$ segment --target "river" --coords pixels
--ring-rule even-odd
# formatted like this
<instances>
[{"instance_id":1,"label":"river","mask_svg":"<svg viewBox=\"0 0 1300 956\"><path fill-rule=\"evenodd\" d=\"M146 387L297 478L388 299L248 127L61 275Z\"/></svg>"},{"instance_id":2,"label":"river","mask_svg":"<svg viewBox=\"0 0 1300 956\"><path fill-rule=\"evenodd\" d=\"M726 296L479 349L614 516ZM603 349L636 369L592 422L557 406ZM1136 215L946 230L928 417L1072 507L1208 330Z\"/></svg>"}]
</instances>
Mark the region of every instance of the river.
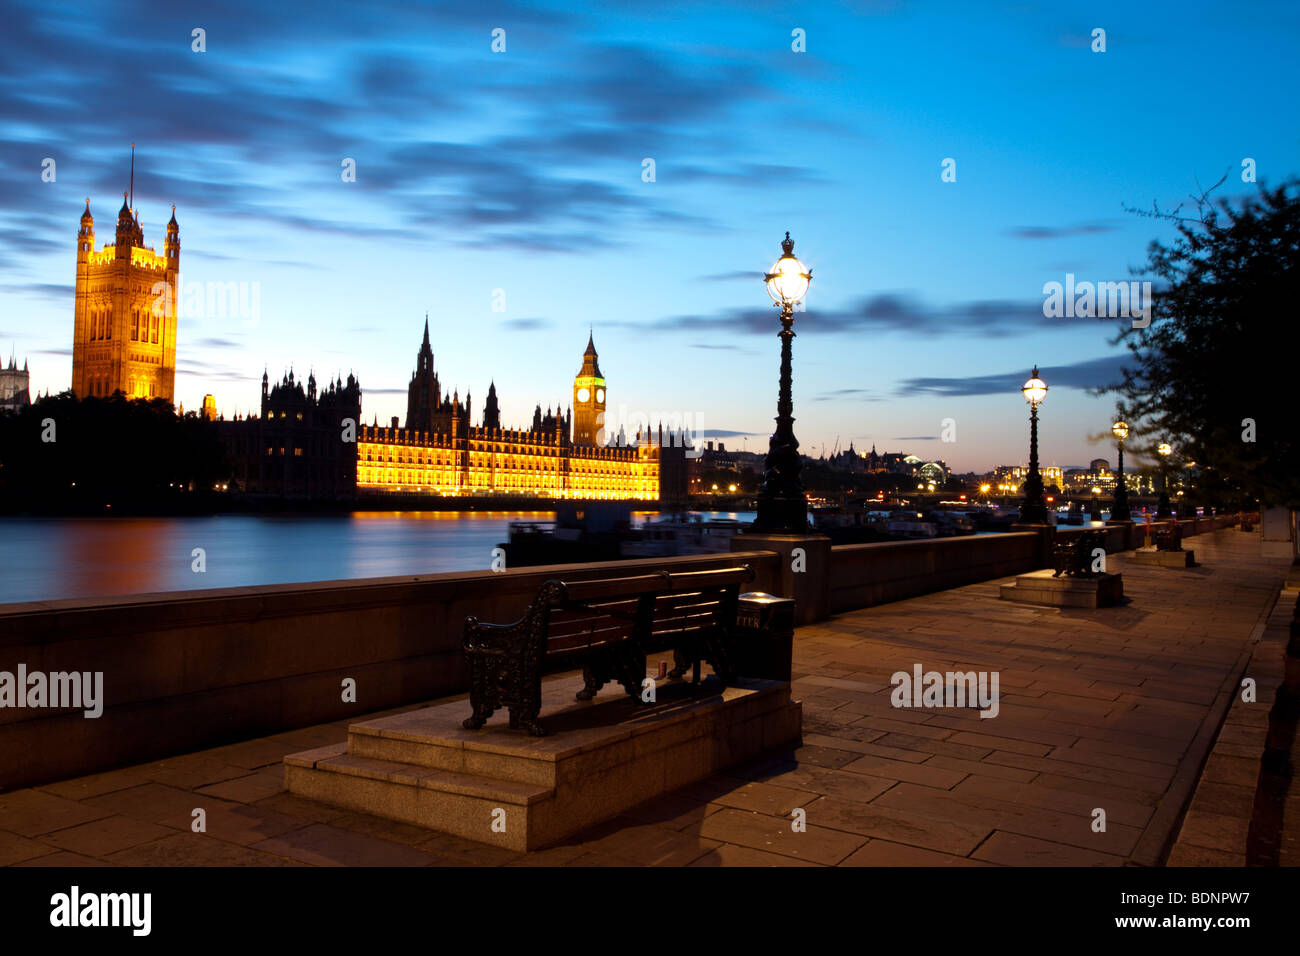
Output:
<instances>
[{"instance_id":1,"label":"river","mask_svg":"<svg viewBox=\"0 0 1300 956\"><path fill-rule=\"evenodd\" d=\"M552 512L358 512L342 515L217 515L205 517L132 518L0 518L0 603L136 594L154 592L489 569L494 548L506 540L511 520L549 520ZM703 512L704 516L753 520L752 512ZM639 523L656 512L636 512L633 520ZM201 549L203 570L199 571L195 549Z\"/></svg>"}]
</instances>

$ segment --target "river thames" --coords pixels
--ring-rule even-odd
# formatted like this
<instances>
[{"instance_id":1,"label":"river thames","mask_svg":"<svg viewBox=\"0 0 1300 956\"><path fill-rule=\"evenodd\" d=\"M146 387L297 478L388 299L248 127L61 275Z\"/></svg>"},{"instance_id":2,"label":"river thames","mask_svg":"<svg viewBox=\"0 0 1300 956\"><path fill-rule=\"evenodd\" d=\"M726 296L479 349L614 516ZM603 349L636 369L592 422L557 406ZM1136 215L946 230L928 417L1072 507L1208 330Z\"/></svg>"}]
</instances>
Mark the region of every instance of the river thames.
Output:
<instances>
[{"instance_id":1,"label":"river thames","mask_svg":"<svg viewBox=\"0 0 1300 956\"><path fill-rule=\"evenodd\" d=\"M342 515L218 515L203 517L126 518L0 518L0 603L149 593L154 592L490 569L493 549L507 540L510 521L553 519L553 512L358 512ZM750 512L704 512L705 516L753 520ZM195 571L195 549L202 549L205 571ZM637 524L658 512L633 512Z\"/></svg>"}]
</instances>

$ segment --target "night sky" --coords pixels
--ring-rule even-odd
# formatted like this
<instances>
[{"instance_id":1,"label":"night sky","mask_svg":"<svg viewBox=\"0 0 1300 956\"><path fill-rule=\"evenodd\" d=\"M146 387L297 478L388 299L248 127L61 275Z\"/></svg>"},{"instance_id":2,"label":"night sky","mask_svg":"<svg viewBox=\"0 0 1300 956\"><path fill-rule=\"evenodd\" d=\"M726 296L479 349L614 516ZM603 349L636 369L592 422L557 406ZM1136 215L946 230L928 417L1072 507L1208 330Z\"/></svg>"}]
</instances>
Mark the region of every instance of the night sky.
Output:
<instances>
[{"instance_id":1,"label":"night sky","mask_svg":"<svg viewBox=\"0 0 1300 956\"><path fill-rule=\"evenodd\" d=\"M1113 378L1126 353L1111 341L1122 320L1043 317L1044 282L1126 280L1171 228L1123 208L1169 208L1228 173L1216 196L1244 196L1241 161L1252 158L1264 186L1297 174L1300 7L1288 4L659 3L579 4L332 4L238 0L205 7L174 3L5 3L0 104L0 348L30 362L34 392L70 386L76 228L88 195L100 246L110 239L136 142L135 199L148 243L161 251L163 226L176 203L184 283L259 283L258 317L185 315L179 328L177 398L190 410L212 391L226 416L256 408L263 369L360 377L365 420L401 415L427 311L438 372L446 389L473 393L475 420L495 379L505 424L527 424L535 405L567 405L590 327L609 383L610 411L686 418L702 436L761 451L775 413L779 323L761 282L787 229L815 275L795 339L795 426L805 453L853 444L944 459L961 472L1024 460L1028 418L1018 388L1036 362L1051 389L1042 411L1043 464L1080 465L1114 451L1094 438L1108 429L1114 399L1083 392ZM939 441L942 419L955 419L957 442ZM1106 30L1106 52L1092 52L1094 28ZM941 181L945 158L956 160L956 182ZM194 28L206 30L206 52L192 51ZM356 182L342 181L343 160L356 160ZM505 53L491 50L495 28L505 29ZM807 52L793 52L793 30L804 30ZM56 160L55 182L41 179L46 157ZM654 182L643 181L644 159L654 159Z\"/></svg>"}]
</instances>

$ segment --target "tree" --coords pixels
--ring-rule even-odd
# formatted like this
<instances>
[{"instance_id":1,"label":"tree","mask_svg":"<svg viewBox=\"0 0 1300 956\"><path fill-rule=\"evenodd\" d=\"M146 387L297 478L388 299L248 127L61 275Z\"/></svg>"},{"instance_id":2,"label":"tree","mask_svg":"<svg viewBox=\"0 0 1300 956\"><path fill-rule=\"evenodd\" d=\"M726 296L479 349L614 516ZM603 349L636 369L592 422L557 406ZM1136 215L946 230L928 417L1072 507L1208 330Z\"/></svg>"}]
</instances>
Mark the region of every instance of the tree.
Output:
<instances>
[{"instance_id":1,"label":"tree","mask_svg":"<svg viewBox=\"0 0 1300 956\"><path fill-rule=\"evenodd\" d=\"M70 391L41 399L13 414L0 416L0 512L102 513L107 505L115 512L156 513L176 508L181 489L210 490L228 470L215 424L190 414L180 419L166 399L126 399L120 392L111 397L78 399Z\"/></svg>"},{"instance_id":2,"label":"tree","mask_svg":"<svg viewBox=\"0 0 1300 956\"><path fill-rule=\"evenodd\" d=\"M1173 223L1177 234L1172 244L1150 243L1146 271L1154 277L1150 325L1122 329L1115 341L1127 344L1135 362L1124 369L1122 381L1098 391L1118 393L1137 439L1133 448L1154 459L1157 444L1170 441L1180 462L1193 462L1201 476L1200 491L1221 501L1242 498L1273 505L1300 505L1300 450L1298 446L1296 373L1300 370L1300 342L1295 305L1300 279L1300 181L1293 179L1270 191L1260 186L1257 194L1233 203L1209 195L1223 180L1193 198L1196 215L1180 216L1181 206L1168 213L1157 208L1139 214Z\"/></svg>"}]
</instances>

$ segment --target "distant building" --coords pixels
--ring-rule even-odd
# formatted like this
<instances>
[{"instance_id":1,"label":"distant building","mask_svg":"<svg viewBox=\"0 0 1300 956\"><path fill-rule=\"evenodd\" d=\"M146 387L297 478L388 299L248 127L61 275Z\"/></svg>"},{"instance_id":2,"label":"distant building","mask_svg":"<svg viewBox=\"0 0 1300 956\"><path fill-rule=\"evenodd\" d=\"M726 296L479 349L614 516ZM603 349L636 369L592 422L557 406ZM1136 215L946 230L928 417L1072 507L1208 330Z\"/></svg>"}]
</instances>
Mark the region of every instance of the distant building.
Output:
<instances>
[{"instance_id":1,"label":"distant building","mask_svg":"<svg viewBox=\"0 0 1300 956\"><path fill-rule=\"evenodd\" d=\"M1003 493L1019 493L1028 474L1028 467L1021 465L1013 466L997 466L991 474L992 491ZM1045 487L1054 485L1059 488L1063 488L1063 469L1058 466L1040 466L1039 473Z\"/></svg>"},{"instance_id":2,"label":"distant building","mask_svg":"<svg viewBox=\"0 0 1300 956\"><path fill-rule=\"evenodd\" d=\"M662 447L663 435L638 432L634 444L594 444L606 395L590 338L575 393L587 424L578 429L578 414L536 408L528 429L502 429L494 382L490 387L481 425L472 424L470 396L441 392L426 321L424 337L408 389L407 419L403 425L395 415L388 426L361 425L361 389L355 377L336 381L318 394L313 374L305 386L290 373L273 389L264 374L261 417L218 423L235 466L231 481L241 490L305 497L349 497L359 493L408 493L432 495L503 495L551 498L658 500L661 462L667 462L670 493L678 494L685 484L685 449L671 438L668 449Z\"/></svg>"},{"instance_id":3,"label":"distant building","mask_svg":"<svg viewBox=\"0 0 1300 956\"><path fill-rule=\"evenodd\" d=\"M204 419L210 421L216 421L218 416L215 398L212 394L205 394L202 405L202 410L201 414Z\"/></svg>"},{"instance_id":4,"label":"distant building","mask_svg":"<svg viewBox=\"0 0 1300 956\"><path fill-rule=\"evenodd\" d=\"M491 384L481 426L472 424L470 396L462 404L458 392L440 397L426 321L425 332L408 392L408 414L404 427L362 426L357 433L357 487L359 491L463 495L518 495L556 498L659 499L661 445L648 432L636 434L635 443L603 444L603 415L606 404L606 385L591 336L574 383L575 404L568 415L537 406L529 429L502 429L495 384Z\"/></svg>"},{"instance_id":5,"label":"distant building","mask_svg":"<svg viewBox=\"0 0 1300 956\"><path fill-rule=\"evenodd\" d=\"M30 380L27 361L25 360L21 369L17 367L16 359L11 356L7 367L0 366L0 412L16 412L22 407L30 404Z\"/></svg>"},{"instance_id":6,"label":"distant building","mask_svg":"<svg viewBox=\"0 0 1300 956\"><path fill-rule=\"evenodd\" d=\"M75 289L72 391L79 397L110 396L119 391L129 398L162 398L174 403L178 279L180 242L174 206L166 228L163 255L146 246L137 212L130 207L130 195L126 193L117 217L115 240L96 251L94 223L87 198L78 233Z\"/></svg>"},{"instance_id":7,"label":"distant building","mask_svg":"<svg viewBox=\"0 0 1300 956\"><path fill-rule=\"evenodd\" d=\"M318 393L314 374L309 375L306 386L290 372L273 388L264 372L260 416L239 420L218 422L218 430L232 465L231 490L309 499L329 499L349 497L355 493L357 472L357 444L344 439L350 424L354 436L361 416L361 393L359 382L350 374L345 384L340 378ZM204 415L209 407L205 398Z\"/></svg>"}]
</instances>

